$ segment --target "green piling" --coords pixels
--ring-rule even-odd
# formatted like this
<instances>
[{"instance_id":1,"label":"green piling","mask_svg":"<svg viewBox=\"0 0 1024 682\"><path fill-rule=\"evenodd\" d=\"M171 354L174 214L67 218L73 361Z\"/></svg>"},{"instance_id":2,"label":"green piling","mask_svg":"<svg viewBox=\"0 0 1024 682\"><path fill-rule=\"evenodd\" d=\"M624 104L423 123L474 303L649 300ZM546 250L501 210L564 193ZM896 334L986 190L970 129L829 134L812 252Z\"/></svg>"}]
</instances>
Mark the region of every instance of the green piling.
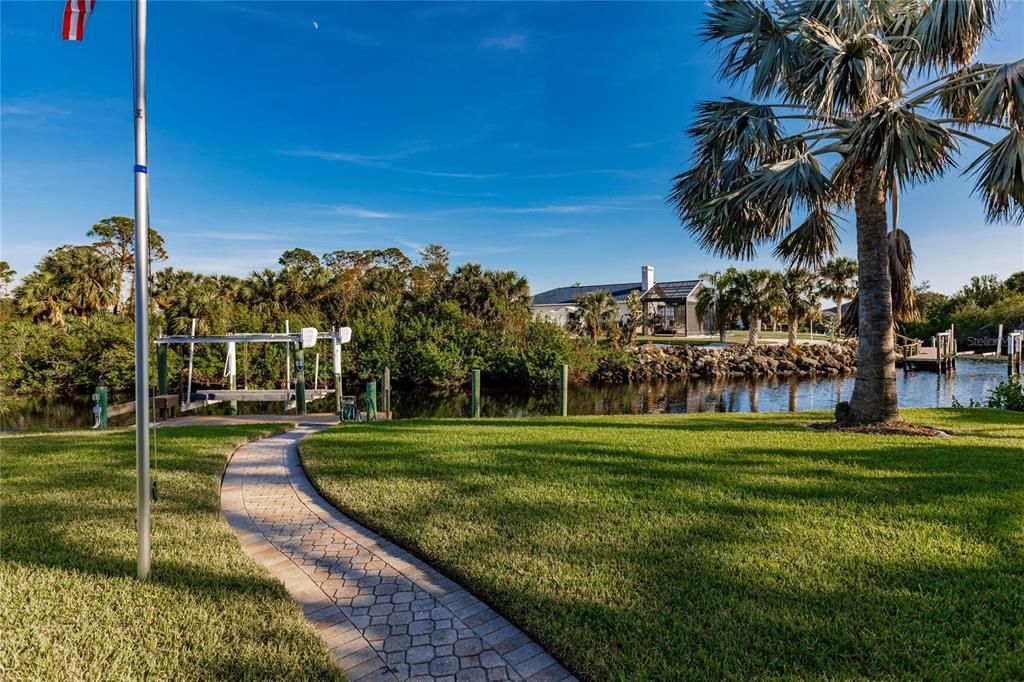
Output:
<instances>
[{"instance_id":1,"label":"green piling","mask_svg":"<svg viewBox=\"0 0 1024 682\"><path fill-rule=\"evenodd\" d=\"M367 421L377 421L377 385L376 381L368 381L366 385L366 417Z\"/></svg>"},{"instance_id":2,"label":"green piling","mask_svg":"<svg viewBox=\"0 0 1024 682\"><path fill-rule=\"evenodd\" d=\"M169 394L167 345L156 345L157 365L158 393L161 397ZM159 413L162 418L167 416L167 411L166 407L161 407Z\"/></svg>"},{"instance_id":3,"label":"green piling","mask_svg":"<svg viewBox=\"0 0 1024 682\"><path fill-rule=\"evenodd\" d=\"M480 418L481 414L481 373L479 369L473 369L471 379L471 412L473 418Z\"/></svg>"},{"instance_id":4,"label":"green piling","mask_svg":"<svg viewBox=\"0 0 1024 682\"><path fill-rule=\"evenodd\" d=\"M108 389L101 385L97 387L93 398L96 403L96 413L98 417L98 424L99 428L107 428L108 424Z\"/></svg>"},{"instance_id":5,"label":"green piling","mask_svg":"<svg viewBox=\"0 0 1024 682\"><path fill-rule=\"evenodd\" d=\"M167 395L169 391L168 384L168 370L167 345L158 345L156 348L157 361L158 389L160 395Z\"/></svg>"},{"instance_id":6,"label":"green piling","mask_svg":"<svg viewBox=\"0 0 1024 682\"><path fill-rule=\"evenodd\" d=\"M567 416L568 410L568 364L562 364L560 374L560 415L564 417Z\"/></svg>"},{"instance_id":7,"label":"green piling","mask_svg":"<svg viewBox=\"0 0 1024 682\"><path fill-rule=\"evenodd\" d=\"M297 414L302 415L306 415L306 404L304 380L304 351L301 347L301 345L297 345L294 354L295 369L296 373L295 380L295 390Z\"/></svg>"}]
</instances>

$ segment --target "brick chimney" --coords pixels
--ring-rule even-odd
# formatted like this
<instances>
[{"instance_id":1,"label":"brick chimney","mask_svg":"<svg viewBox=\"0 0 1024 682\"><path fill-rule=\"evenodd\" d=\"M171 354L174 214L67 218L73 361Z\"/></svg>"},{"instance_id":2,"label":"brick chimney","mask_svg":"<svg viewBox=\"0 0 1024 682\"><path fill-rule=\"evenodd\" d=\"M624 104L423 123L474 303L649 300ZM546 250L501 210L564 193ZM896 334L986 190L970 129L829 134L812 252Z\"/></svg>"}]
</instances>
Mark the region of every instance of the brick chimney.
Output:
<instances>
[{"instance_id":1,"label":"brick chimney","mask_svg":"<svg viewBox=\"0 0 1024 682\"><path fill-rule=\"evenodd\" d=\"M642 292L646 292L655 285L654 266L644 265L641 269L641 286Z\"/></svg>"}]
</instances>

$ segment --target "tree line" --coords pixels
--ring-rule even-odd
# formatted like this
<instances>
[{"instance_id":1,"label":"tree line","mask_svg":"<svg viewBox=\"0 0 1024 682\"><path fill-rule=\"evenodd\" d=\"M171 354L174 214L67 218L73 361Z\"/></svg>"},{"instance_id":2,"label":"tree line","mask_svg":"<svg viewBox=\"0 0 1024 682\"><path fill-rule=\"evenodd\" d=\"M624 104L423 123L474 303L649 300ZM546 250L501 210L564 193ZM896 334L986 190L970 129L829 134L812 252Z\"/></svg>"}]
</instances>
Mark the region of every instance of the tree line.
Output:
<instances>
[{"instance_id":1,"label":"tree line","mask_svg":"<svg viewBox=\"0 0 1024 682\"><path fill-rule=\"evenodd\" d=\"M473 367L490 375L528 382L555 381L560 363L571 363L581 373L595 366L597 349L560 326L531 318L529 282L515 271L486 269L472 262L452 268L448 250L433 243L412 259L398 249L337 250L318 255L300 247L283 252L276 269L264 268L245 277L203 274L169 267L154 269L151 279L151 329L168 334L188 333L194 318L198 335L283 330L287 320L293 330L307 325L326 330L340 325L353 327L353 342L344 349L344 372L350 378L379 377L387 366L398 381L444 387L464 382ZM0 337L8 351L0 363L0 380L7 392L88 392L100 381L121 392L131 389L133 358L133 219L113 216L99 222L88 232L91 243L61 246L48 252L16 288L10 290L15 274L5 262L0 268L4 291ZM243 385L253 388L280 386L284 380L284 349L263 343L239 348L239 375ZM195 386L222 383L223 348L202 345L195 350ZM151 260L157 264L167 258L162 235L150 230ZM181 354L171 354L171 372L181 372Z\"/></svg>"}]
</instances>

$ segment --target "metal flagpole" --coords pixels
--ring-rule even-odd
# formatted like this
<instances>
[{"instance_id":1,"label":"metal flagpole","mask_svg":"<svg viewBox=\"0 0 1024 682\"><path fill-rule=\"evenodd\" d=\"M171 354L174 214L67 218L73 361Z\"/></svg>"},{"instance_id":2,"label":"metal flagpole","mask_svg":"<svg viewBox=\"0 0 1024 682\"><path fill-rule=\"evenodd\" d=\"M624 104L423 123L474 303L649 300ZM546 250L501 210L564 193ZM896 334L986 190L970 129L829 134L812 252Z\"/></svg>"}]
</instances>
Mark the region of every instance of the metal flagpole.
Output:
<instances>
[{"instance_id":1,"label":"metal flagpole","mask_svg":"<svg viewBox=\"0 0 1024 682\"><path fill-rule=\"evenodd\" d=\"M147 0L137 0L135 34L134 109L135 149L134 181L135 185L135 372L136 424L137 492L137 577L142 581L149 577L151 560L150 509L148 355L148 268L148 171L145 74L147 10Z\"/></svg>"}]
</instances>

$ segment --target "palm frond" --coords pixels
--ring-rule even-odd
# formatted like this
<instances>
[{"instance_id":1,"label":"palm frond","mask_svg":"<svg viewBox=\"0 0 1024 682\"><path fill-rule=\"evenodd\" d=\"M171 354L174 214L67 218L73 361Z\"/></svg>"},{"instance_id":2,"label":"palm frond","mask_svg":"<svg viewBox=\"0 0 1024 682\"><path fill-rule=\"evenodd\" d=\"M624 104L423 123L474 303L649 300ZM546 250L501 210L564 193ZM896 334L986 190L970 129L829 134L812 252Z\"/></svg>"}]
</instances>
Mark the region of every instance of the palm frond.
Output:
<instances>
[{"instance_id":1,"label":"palm frond","mask_svg":"<svg viewBox=\"0 0 1024 682\"><path fill-rule=\"evenodd\" d=\"M1011 125L1019 129L1024 128L1024 59L1002 65L989 77L985 86L978 94L973 106L972 118L980 122Z\"/></svg>"},{"instance_id":2,"label":"palm frond","mask_svg":"<svg viewBox=\"0 0 1024 682\"><path fill-rule=\"evenodd\" d=\"M1003 221L1024 222L1024 130L1014 129L975 159L965 171L977 177L973 192L981 195L984 201L987 219L992 222Z\"/></svg>"},{"instance_id":3,"label":"palm frond","mask_svg":"<svg viewBox=\"0 0 1024 682\"><path fill-rule=\"evenodd\" d=\"M766 159L776 152L782 137L782 126L771 107L752 103L733 98L717 101L704 102L697 106L697 118L687 132L696 144L695 154L700 163L717 162L730 157L745 160L759 160Z\"/></svg>"},{"instance_id":4,"label":"palm frond","mask_svg":"<svg viewBox=\"0 0 1024 682\"><path fill-rule=\"evenodd\" d=\"M718 43L722 49L722 65L720 69L722 76L734 82L749 76L753 94L758 97L785 90L788 78L801 66L803 59L799 44L793 40L795 23L785 16L775 14L762 3L751 0L709 0L707 16L700 34L705 41Z\"/></svg>"},{"instance_id":5,"label":"palm frond","mask_svg":"<svg viewBox=\"0 0 1024 682\"><path fill-rule=\"evenodd\" d=\"M899 228L895 228L888 233L887 243L891 283L891 291L894 320L901 322L908 322L917 320L919 316L913 285L913 264L914 256L909 237L906 232Z\"/></svg>"},{"instance_id":6,"label":"palm frond","mask_svg":"<svg viewBox=\"0 0 1024 682\"><path fill-rule=\"evenodd\" d=\"M966 120L975 118L974 109L977 99L989 83L992 75L992 65L984 63L975 63L951 73L935 91L937 96L936 101L941 111L953 118Z\"/></svg>"},{"instance_id":7,"label":"palm frond","mask_svg":"<svg viewBox=\"0 0 1024 682\"><path fill-rule=\"evenodd\" d=\"M779 242L774 251L774 255L778 258L798 266L809 267L818 267L828 257L834 254L839 244L837 218L825 208L821 207L809 213L807 217L798 227L791 231Z\"/></svg>"},{"instance_id":8,"label":"palm frond","mask_svg":"<svg viewBox=\"0 0 1024 682\"><path fill-rule=\"evenodd\" d=\"M972 62L982 42L992 31L999 0L932 0L920 4L920 12L911 23L909 37L913 39L913 59L919 66L938 67L964 66Z\"/></svg>"},{"instance_id":9,"label":"palm frond","mask_svg":"<svg viewBox=\"0 0 1024 682\"><path fill-rule=\"evenodd\" d=\"M848 153L836 168L836 183L845 185L853 181L853 174L857 168L871 168L872 183L886 189L895 183L900 187L929 180L940 175L952 165L959 146L954 136L941 124L898 102L889 101L862 115L851 128L847 137Z\"/></svg>"},{"instance_id":10,"label":"palm frond","mask_svg":"<svg viewBox=\"0 0 1024 682\"><path fill-rule=\"evenodd\" d=\"M872 108L881 102L897 95L903 78L886 40L866 26L852 32L840 32L814 19L804 19L800 29L806 43L805 53L807 58L796 77L800 84L801 101L810 102L820 113L841 115Z\"/></svg>"}]
</instances>

